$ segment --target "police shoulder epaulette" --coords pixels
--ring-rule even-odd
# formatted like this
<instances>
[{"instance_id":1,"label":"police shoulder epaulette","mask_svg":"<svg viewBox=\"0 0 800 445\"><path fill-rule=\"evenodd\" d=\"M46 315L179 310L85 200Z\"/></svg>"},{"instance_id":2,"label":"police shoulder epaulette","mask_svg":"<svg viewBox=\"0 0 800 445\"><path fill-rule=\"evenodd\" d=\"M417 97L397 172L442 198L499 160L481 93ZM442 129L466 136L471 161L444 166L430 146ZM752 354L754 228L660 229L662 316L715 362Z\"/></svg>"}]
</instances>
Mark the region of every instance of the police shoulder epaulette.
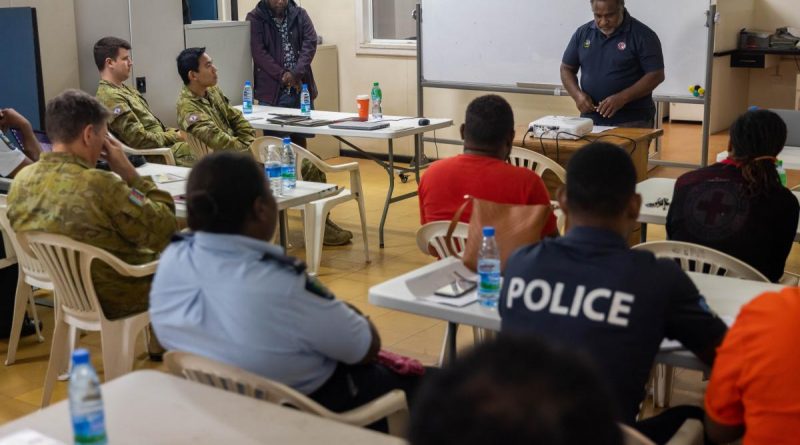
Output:
<instances>
[{"instance_id":1,"label":"police shoulder epaulette","mask_svg":"<svg viewBox=\"0 0 800 445\"><path fill-rule=\"evenodd\" d=\"M269 251L262 256L261 261L270 262L275 262L283 266L293 270L298 275L303 273L306 269L306 264L300 259L284 255L270 253Z\"/></svg>"},{"instance_id":2,"label":"police shoulder epaulette","mask_svg":"<svg viewBox=\"0 0 800 445\"><path fill-rule=\"evenodd\" d=\"M193 233L183 232L177 232L172 235L171 240L172 243L177 242L185 241L191 239L194 235Z\"/></svg>"}]
</instances>

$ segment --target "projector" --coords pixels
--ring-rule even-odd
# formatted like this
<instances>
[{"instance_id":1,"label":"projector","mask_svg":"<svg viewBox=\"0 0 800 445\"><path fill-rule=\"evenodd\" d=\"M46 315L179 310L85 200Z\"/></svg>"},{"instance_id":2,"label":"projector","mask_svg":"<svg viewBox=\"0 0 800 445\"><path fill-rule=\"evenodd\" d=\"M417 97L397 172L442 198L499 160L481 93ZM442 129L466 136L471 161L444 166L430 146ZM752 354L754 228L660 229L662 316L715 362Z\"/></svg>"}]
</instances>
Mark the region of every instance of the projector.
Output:
<instances>
[{"instance_id":1,"label":"projector","mask_svg":"<svg viewBox=\"0 0 800 445\"><path fill-rule=\"evenodd\" d=\"M591 133L594 125L592 120L587 118L564 116L551 116L543 117L530 123L529 130L536 138L559 139L578 139L587 134Z\"/></svg>"}]
</instances>

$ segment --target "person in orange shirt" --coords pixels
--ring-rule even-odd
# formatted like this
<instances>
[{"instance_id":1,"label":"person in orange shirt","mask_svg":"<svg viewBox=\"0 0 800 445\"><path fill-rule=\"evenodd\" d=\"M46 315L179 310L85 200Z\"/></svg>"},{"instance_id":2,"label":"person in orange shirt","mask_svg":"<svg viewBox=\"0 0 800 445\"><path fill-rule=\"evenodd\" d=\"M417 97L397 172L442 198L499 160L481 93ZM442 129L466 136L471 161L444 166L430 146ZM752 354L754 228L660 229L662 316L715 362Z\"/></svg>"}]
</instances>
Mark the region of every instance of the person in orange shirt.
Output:
<instances>
[{"instance_id":1,"label":"person in orange shirt","mask_svg":"<svg viewBox=\"0 0 800 445\"><path fill-rule=\"evenodd\" d=\"M710 439L718 443L728 443L743 437L743 445L766 445L797 444L800 439L800 356L797 352L795 343L800 336L800 288L787 288L778 293L772 292L762 294L743 307L733 326L728 332L718 351L705 397L706 417L706 430Z\"/></svg>"}]
</instances>

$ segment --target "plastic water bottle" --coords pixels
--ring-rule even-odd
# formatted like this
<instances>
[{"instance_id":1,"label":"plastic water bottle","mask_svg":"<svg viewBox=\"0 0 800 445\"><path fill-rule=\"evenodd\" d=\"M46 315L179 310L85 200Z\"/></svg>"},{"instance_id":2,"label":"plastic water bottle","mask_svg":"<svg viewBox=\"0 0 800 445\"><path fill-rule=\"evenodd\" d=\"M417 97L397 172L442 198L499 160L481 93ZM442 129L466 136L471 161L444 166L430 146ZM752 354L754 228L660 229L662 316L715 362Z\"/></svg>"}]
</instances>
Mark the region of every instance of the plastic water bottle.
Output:
<instances>
[{"instance_id":1,"label":"plastic water bottle","mask_svg":"<svg viewBox=\"0 0 800 445\"><path fill-rule=\"evenodd\" d=\"M300 106L301 114L305 116L310 116L311 112L311 97L308 88L307 84L302 84L302 88L300 96Z\"/></svg>"},{"instance_id":2,"label":"plastic water bottle","mask_svg":"<svg viewBox=\"0 0 800 445\"><path fill-rule=\"evenodd\" d=\"M779 178L781 183L783 187L787 187L787 174L785 169L783 166L783 161L781 160L777 160L776 167Z\"/></svg>"},{"instance_id":3,"label":"plastic water bottle","mask_svg":"<svg viewBox=\"0 0 800 445\"><path fill-rule=\"evenodd\" d=\"M89 444L98 445L104 445L108 443L105 425L104 411L99 380L89 360L89 351L85 349L76 349L72 356L72 369L70 373L69 388L69 404L74 433L74 444L79 445Z\"/></svg>"},{"instance_id":4,"label":"plastic water bottle","mask_svg":"<svg viewBox=\"0 0 800 445\"><path fill-rule=\"evenodd\" d=\"M283 140L283 144L281 164L282 171L281 172L283 189L286 191L290 191L296 188L296 155L292 146L290 137L285 137Z\"/></svg>"},{"instance_id":5,"label":"plastic water bottle","mask_svg":"<svg viewBox=\"0 0 800 445\"><path fill-rule=\"evenodd\" d=\"M478 298L479 303L483 306L493 308L497 307L500 291L500 283L501 279L499 250L496 243L494 227L488 226L483 228L483 238L479 253L477 269L479 275Z\"/></svg>"},{"instance_id":6,"label":"plastic water bottle","mask_svg":"<svg viewBox=\"0 0 800 445\"><path fill-rule=\"evenodd\" d=\"M279 196L283 194L282 185L282 174L281 155L276 145L269 145L265 161L265 172L270 184L270 188L274 196Z\"/></svg>"},{"instance_id":7,"label":"plastic water bottle","mask_svg":"<svg viewBox=\"0 0 800 445\"><path fill-rule=\"evenodd\" d=\"M249 114L253 112L253 91L252 86L249 80L245 82L242 95L243 101L242 109L244 114Z\"/></svg>"},{"instance_id":8,"label":"plastic water bottle","mask_svg":"<svg viewBox=\"0 0 800 445\"><path fill-rule=\"evenodd\" d=\"M382 92L378 82L374 82L371 92L372 110L372 116L373 120L379 120L383 118L382 107Z\"/></svg>"}]
</instances>

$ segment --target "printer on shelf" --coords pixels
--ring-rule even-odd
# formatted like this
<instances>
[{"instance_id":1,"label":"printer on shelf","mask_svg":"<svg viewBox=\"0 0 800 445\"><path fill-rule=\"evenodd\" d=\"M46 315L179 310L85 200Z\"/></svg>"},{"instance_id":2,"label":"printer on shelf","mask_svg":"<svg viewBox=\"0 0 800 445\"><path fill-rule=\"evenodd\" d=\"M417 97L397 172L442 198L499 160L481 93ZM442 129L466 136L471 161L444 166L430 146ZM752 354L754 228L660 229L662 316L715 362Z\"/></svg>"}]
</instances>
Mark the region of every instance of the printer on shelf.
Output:
<instances>
[{"instance_id":1,"label":"printer on shelf","mask_svg":"<svg viewBox=\"0 0 800 445\"><path fill-rule=\"evenodd\" d=\"M588 118L565 116L554 116L550 115L541 118L534 121L529 124L529 130L536 138L557 139L578 139L592 132L594 125L592 120Z\"/></svg>"}]
</instances>

